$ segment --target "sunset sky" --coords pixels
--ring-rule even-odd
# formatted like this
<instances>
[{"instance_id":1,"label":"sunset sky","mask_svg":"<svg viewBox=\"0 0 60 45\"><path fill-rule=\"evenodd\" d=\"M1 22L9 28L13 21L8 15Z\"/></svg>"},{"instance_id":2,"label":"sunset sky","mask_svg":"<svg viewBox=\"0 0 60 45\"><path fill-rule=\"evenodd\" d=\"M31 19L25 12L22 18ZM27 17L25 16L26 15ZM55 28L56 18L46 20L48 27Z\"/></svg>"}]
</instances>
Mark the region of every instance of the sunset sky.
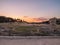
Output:
<instances>
[{"instance_id":1,"label":"sunset sky","mask_svg":"<svg viewBox=\"0 0 60 45\"><path fill-rule=\"evenodd\" d=\"M56 17L60 18L60 0L0 0L0 16L5 16L9 17L18 18L25 20L29 22L29 21L32 22L33 21L35 22L38 21L36 22L40 21L45 20L49 18Z\"/></svg>"}]
</instances>

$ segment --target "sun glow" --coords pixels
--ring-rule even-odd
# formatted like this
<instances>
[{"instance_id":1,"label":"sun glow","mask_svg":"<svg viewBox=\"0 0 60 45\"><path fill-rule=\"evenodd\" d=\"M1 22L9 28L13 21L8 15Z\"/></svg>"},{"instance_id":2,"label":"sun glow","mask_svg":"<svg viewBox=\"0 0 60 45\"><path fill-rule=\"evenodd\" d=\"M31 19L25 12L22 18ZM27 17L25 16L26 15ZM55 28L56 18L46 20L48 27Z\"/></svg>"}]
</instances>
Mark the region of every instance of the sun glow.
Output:
<instances>
[{"instance_id":1,"label":"sun glow","mask_svg":"<svg viewBox=\"0 0 60 45\"><path fill-rule=\"evenodd\" d=\"M19 19L21 19L28 22L39 22L46 21L46 19L35 18L27 17L29 16L24 16Z\"/></svg>"},{"instance_id":2,"label":"sun glow","mask_svg":"<svg viewBox=\"0 0 60 45\"><path fill-rule=\"evenodd\" d=\"M0 15L0 16L5 15L3 16L10 17L16 19L20 19L25 21L28 22L41 22L47 20L43 18L35 18L27 16L17 16L13 14L8 15L8 14L3 13L1 14Z\"/></svg>"}]
</instances>

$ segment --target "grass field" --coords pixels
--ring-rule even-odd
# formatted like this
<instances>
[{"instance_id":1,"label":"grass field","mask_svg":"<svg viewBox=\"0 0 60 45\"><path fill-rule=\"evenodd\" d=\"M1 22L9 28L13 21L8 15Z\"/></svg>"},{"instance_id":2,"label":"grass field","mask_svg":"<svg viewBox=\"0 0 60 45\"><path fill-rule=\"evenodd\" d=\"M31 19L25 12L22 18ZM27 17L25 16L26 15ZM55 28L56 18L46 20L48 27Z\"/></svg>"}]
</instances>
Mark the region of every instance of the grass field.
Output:
<instances>
[{"instance_id":1,"label":"grass field","mask_svg":"<svg viewBox=\"0 0 60 45\"><path fill-rule=\"evenodd\" d=\"M52 31L54 30L50 30L50 25L46 24L41 25L43 24L39 25L41 26L34 24L36 25L31 24L21 23L0 23L0 34L1 32L4 36L6 33L10 34L8 33L12 34L10 33L14 34L12 33L20 35L22 34L23 35L46 35L44 34L49 35L57 35L58 34L59 36L60 32L60 25L57 25L56 27L57 31L55 32ZM53 29L52 27L51 29Z\"/></svg>"}]
</instances>

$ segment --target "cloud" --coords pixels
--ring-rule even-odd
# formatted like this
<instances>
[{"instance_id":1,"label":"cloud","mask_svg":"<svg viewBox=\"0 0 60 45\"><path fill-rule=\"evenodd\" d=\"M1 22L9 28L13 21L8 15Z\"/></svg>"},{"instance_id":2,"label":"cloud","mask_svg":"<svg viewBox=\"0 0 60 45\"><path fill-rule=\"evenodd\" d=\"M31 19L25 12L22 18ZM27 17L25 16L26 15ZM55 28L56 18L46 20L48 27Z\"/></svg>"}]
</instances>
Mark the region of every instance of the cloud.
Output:
<instances>
[{"instance_id":1,"label":"cloud","mask_svg":"<svg viewBox=\"0 0 60 45\"><path fill-rule=\"evenodd\" d=\"M28 22L40 22L48 20L47 19L42 17L40 18L32 18L27 16L23 16L23 20L24 20Z\"/></svg>"}]
</instances>

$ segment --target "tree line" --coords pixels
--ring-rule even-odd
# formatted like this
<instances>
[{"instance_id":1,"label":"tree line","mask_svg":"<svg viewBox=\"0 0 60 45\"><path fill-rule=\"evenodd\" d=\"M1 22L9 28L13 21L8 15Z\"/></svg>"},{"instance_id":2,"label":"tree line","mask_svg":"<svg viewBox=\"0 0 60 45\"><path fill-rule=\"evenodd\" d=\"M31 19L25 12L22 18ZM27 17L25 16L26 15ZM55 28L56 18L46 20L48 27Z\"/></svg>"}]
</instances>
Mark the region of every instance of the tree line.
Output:
<instances>
[{"instance_id":1,"label":"tree line","mask_svg":"<svg viewBox=\"0 0 60 45\"><path fill-rule=\"evenodd\" d=\"M20 19L14 19L10 17L0 16L0 23L4 23L11 22L24 22Z\"/></svg>"}]
</instances>

